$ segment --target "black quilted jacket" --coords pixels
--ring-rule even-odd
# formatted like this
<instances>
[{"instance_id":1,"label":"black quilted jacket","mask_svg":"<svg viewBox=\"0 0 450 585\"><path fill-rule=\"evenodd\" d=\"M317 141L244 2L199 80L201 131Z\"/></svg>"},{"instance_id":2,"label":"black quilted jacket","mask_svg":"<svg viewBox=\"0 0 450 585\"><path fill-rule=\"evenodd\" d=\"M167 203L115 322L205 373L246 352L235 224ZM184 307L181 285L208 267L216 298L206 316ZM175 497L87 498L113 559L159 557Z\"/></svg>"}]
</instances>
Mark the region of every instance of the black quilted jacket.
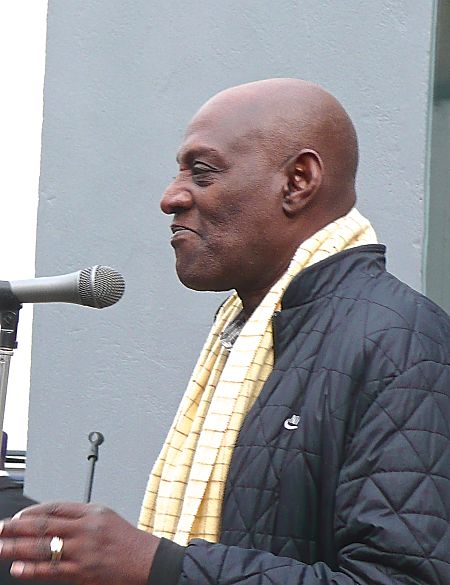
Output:
<instances>
[{"instance_id":1,"label":"black quilted jacket","mask_svg":"<svg viewBox=\"0 0 450 585\"><path fill-rule=\"evenodd\" d=\"M345 251L304 270L291 284L283 299L281 312L274 316L275 367L243 425L233 455L224 498L220 544L194 540L185 548L164 539L158 550L149 581L153 585L388 585L450 585L450 319L435 305L385 271L383 245L369 245Z\"/></svg>"}]
</instances>

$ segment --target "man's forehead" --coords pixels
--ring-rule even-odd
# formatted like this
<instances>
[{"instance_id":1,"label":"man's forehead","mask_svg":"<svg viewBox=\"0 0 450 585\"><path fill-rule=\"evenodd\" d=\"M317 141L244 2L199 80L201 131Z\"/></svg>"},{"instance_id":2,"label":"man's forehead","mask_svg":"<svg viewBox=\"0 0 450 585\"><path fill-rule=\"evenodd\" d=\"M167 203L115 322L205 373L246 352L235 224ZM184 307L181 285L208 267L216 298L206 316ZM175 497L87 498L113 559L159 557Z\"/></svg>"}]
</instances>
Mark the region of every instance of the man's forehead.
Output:
<instances>
[{"instance_id":1,"label":"man's forehead","mask_svg":"<svg viewBox=\"0 0 450 585\"><path fill-rule=\"evenodd\" d=\"M229 154L237 152L241 153L255 147L258 140L263 134L261 120L251 117L246 109L225 107L214 104L214 107L202 108L194 117L187 128L183 142L178 152L177 160L182 158L188 153L202 154L206 152L212 156L225 157Z\"/></svg>"},{"instance_id":2,"label":"man's forehead","mask_svg":"<svg viewBox=\"0 0 450 585\"><path fill-rule=\"evenodd\" d=\"M180 147L177 154L177 161L179 162L205 155L220 162L224 162L228 157L237 152L243 152L247 150L245 136L238 132L234 132L231 128L227 128L217 124L211 124L210 126L202 128L193 128L190 126L187 131L183 142Z\"/></svg>"},{"instance_id":3,"label":"man's forehead","mask_svg":"<svg viewBox=\"0 0 450 585\"><path fill-rule=\"evenodd\" d=\"M240 128L245 132L247 128L252 128L256 126L262 127L266 122L268 115L267 109L262 101L253 99L242 92L229 90L221 93L208 100L199 110L192 119L188 127L188 131L205 130L214 127L219 130L225 131L232 127L234 134Z\"/></svg>"}]
</instances>

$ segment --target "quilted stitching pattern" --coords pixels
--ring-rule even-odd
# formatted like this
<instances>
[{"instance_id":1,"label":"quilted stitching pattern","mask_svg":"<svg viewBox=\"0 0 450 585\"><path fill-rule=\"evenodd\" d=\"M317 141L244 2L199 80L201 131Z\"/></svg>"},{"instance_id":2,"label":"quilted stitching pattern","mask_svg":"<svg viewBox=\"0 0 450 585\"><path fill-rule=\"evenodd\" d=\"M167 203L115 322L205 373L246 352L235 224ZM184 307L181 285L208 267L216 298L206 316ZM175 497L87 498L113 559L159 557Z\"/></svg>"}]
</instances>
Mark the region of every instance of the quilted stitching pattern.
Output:
<instances>
[{"instance_id":1,"label":"quilted stitching pattern","mask_svg":"<svg viewBox=\"0 0 450 585\"><path fill-rule=\"evenodd\" d=\"M192 541L185 555L180 585L226 585L239 582L255 585L303 584L308 585L450 585L450 320L435 305L384 271L381 246L367 246L337 255L333 261L319 264L301 274L288 290L275 325L276 365L262 392L245 421L235 449L224 500L221 544ZM301 415L298 430L284 429L283 422L294 414Z\"/></svg>"}]
</instances>

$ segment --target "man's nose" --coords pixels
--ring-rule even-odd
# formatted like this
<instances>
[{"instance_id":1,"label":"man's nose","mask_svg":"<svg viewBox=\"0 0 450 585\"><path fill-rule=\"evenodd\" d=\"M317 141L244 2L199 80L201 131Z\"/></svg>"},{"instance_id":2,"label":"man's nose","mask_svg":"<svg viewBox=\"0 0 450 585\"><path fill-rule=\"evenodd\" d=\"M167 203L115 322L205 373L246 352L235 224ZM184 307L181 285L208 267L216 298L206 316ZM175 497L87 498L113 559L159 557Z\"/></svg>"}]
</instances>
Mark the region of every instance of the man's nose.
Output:
<instances>
[{"instance_id":1,"label":"man's nose","mask_svg":"<svg viewBox=\"0 0 450 585\"><path fill-rule=\"evenodd\" d=\"M173 214L190 209L193 203L192 195L189 190L175 180L168 186L163 195L160 204L161 210L166 214Z\"/></svg>"}]
</instances>

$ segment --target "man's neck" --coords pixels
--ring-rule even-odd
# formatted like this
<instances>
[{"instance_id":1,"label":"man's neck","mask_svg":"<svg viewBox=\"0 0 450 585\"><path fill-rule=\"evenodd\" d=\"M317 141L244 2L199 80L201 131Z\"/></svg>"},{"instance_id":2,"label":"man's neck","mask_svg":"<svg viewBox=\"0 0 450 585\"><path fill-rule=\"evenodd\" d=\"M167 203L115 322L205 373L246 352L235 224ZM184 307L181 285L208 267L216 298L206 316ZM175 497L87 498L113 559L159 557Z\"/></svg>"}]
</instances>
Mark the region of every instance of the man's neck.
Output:
<instances>
[{"instance_id":1,"label":"man's neck","mask_svg":"<svg viewBox=\"0 0 450 585\"><path fill-rule=\"evenodd\" d=\"M274 275L269 284L259 289L253 290L247 290L237 289L237 293L243 304L243 310L247 319L251 316L254 311L274 285L281 278L288 268L291 257L290 257L288 262Z\"/></svg>"}]
</instances>

